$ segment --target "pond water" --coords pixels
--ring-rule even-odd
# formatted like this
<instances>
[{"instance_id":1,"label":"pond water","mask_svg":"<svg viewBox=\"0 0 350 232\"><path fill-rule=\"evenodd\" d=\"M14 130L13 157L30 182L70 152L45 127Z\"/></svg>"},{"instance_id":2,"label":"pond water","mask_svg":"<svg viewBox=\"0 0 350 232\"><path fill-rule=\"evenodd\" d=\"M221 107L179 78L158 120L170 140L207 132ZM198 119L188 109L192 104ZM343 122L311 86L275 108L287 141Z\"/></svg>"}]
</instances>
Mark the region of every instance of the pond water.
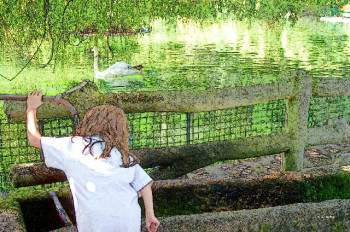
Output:
<instances>
[{"instance_id":1,"label":"pond water","mask_svg":"<svg viewBox=\"0 0 350 232\"><path fill-rule=\"evenodd\" d=\"M293 24L288 22L272 24L264 21L240 21L228 16L210 20L198 21L181 18L160 19L154 20L151 24L151 32L133 35L123 35L108 37L86 36L86 40L80 43L72 40L71 45L67 45L65 51L60 51L50 65L44 68L40 67L50 58L50 43L44 43L34 59L13 81L2 80L0 84L1 93L10 93L25 94L30 91L40 90L47 94L56 94L70 88L74 83L87 79L94 80L93 65L93 54L85 52L93 45L97 45L100 49L99 60L99 67L101 71L118 61L124 61L131 64L140 64L144 66L143 75L136 75L124 77L111 77L97 81L102 92L125 91L144 91L174 89L202 89L219 88L276 82L288 78L288 72L298 67L304 68L309 71L313 78L333 77L338 78L350 78L350 24L322 22L317 18L302 18ZM27 62L31 54L14 55L11 48L2 47L0 55L0 74L10 78L20 71Z\"/></svg>"}]
</instances>

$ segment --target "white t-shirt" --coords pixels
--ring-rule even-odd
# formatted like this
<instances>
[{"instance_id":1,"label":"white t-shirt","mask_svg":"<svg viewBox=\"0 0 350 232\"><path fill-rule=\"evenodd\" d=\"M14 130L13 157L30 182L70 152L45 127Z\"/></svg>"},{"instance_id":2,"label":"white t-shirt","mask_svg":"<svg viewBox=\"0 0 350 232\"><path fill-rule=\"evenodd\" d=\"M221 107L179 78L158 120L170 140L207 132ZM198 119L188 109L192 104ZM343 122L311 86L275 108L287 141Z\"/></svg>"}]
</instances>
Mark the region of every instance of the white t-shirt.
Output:
<instances>
[{"instance_id":1,"label":"white t-shirt","mask_svg":"<svg viewBox=\"0 0 350 232\"><path fill-rule=\"evenodd\" d=\"M89 143L79 136L71 137L56 138L50 137L41 137L41 143L46 165L64 171L68 179L73 198L76 216L77 226L79 232L137 232L141 231L141 209L138 203L139 191L150 182L153 182L152 178L145 172L139 164L133 166L128 168L120 167L122 163L122 157L120 152L114 147L110 153L110 157L102 159L94 159L103 153L104 143L97 143L92 148L93 155L91 155L88 148L82 153L83 149ZM92 136L93 141L100 140L98 136ZM134 159L130 157L131 161Z\"/></svg>"}]
</instances>

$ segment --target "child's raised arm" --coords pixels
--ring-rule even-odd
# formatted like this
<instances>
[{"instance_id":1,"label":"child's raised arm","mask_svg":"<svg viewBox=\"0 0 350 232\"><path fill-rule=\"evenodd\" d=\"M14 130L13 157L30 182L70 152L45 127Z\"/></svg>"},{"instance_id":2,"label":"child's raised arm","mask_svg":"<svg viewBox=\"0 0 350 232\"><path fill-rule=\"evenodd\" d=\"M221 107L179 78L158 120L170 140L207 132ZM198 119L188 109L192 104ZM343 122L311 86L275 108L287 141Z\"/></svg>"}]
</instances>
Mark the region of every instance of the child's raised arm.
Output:
<instances>
[{"instance_id":1,"label":"child's raised arm","mask_svg":"<svg viewBox=\"0 0 350 232\"><path fill-rule=\"evenodd\" d=\"M36 111L39 106L43 104L42 99L42 93L40 92L32 92L28 94L27 103L27 132L28 138L30 145L41 149L41 135L38 129L37 123L36 120Z\"/></svg>"},{"instance_id":2,"label":"child's raised arm","mask_svg":"<svg viewBox=\"0 0 350 232\"><path fill-rule=\"evenodd\" d=\"M153 199L151 187L152 183L150 183L148 184L140 190L142 198L143 198L145 208L146 220L146 227L149 232L156 232L160 224L160 223L156 217L155 217L153 209Z\"/></svg>"}]
</instances>

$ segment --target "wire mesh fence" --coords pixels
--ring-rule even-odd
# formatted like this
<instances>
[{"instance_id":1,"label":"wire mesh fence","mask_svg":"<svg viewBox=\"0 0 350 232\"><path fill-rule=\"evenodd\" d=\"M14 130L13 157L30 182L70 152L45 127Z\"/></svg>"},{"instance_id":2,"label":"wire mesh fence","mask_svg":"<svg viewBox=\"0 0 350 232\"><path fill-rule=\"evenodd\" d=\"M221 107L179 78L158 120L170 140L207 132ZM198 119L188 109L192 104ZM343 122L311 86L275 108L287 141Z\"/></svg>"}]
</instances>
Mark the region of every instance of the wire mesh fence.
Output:
<instances>
[{"instance_id":1,"label":"wire mesh fence","mask_svg":"<svg viewBox=\"0 0 350 232\"><path fill-rule=\"evenodd\" d=\"M130 145L131 149L136 149L154 147L162 147L201 143L205 142L229 140L247 137L280 132L284 129L285 117L285 100L281 100L272 102L229 109L219 110L204 112L180 113L168 112L159 112L137 113L128 114L128 118L130 123Z\"/></svg>"},{"instance_id":2,"label":"wire mesh fence","mask_svg":"<svg viewBox=\"0 0 350 232\"><path fill-rule=\"evenodd\" d=\"M311 128L327 125L329 119L336 118L342 118L346 119L349 124L350 122L350 97L344 96L340 97L312 97L310 103L308 121L308 127Z\"/></svg>"},{"instance_id":3,"label":"wire mesh fence","mask_svg":"<svg viewBox=\"0 0 350 232\"><path fill-rule=\"evenodd\" d=\"M130 125L130 149L152 148L159 147L176 146L214 141L233 140L239 138L277 133L285 131L286 99L236 108L203 112L182 113L172 112L157 112L131 113L127 114ZM39 150L29 146L26 133L26 127L25 122L9 122L5 119L0 119L0 171L1 175L0 184L0 192L11 190L12 188L9 178L10 164L17 164L40 161L41 159ZM317 127L327 124L328 119L339 117L346 118L350 123L350 97L320 97L311 99L309 114L309 127ZM45 136L53 136L60 137L73 133L73 119L69 117L64 118L48 119L38 121L40 131Z\"/></svg>"},{"instance_id":4,"label":"wire mesh fence","mask_svg":"<svg viewBox=\"0 0 350 232\"><path fill-rule=\"evenodd\" d=\"M0 119L0 169L1 177L0 190L2 191L7 190L12 188L9 178L10 164L20 164L24 163L37 162L41 160L40 150L30 146L27 138L26 129L26 122L9 122L5 119ZM72 134L73 130L72 128L73 122L72 118L66 117L67 118L46 119L38 121L38 125L39 129L43 135L48 136L55 136L60 137L68 134Z\"/></svg>"}]
</instances>

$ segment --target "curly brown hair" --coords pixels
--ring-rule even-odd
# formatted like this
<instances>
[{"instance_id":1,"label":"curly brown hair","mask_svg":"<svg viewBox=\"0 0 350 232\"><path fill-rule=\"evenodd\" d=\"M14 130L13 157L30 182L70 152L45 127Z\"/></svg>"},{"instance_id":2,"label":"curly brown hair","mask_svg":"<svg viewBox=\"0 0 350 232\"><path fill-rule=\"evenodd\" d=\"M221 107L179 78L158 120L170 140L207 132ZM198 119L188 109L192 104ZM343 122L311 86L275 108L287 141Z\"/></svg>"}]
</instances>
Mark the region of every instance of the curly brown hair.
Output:
<instances>
[{"instance_id":1,"label":"curly brown hair","mask_svg":"<svg viewBox=\"0 0 350 232\"><path fill-rule=\"evenodd\" d=\"M100 142L105 142L105 148L103 152L100 157L101 158L109 157L111 149L115 147L119 150L122 155L123 163L122 167L130 167L140 162L140 160L133 154L129 150L129 124L126 115L122 109L112 105L102 105L91 108L87 111L83 118L80 122L75 131L75 135L81 136L85 138L90 138L90 142L87 146L91 153L91 148L95 143ZM97 135L103 139L103 141L99 141L92 143L91 136ZM131 156L135 159L130 163L130 157Z\"/></svg>"}]
</instances>

